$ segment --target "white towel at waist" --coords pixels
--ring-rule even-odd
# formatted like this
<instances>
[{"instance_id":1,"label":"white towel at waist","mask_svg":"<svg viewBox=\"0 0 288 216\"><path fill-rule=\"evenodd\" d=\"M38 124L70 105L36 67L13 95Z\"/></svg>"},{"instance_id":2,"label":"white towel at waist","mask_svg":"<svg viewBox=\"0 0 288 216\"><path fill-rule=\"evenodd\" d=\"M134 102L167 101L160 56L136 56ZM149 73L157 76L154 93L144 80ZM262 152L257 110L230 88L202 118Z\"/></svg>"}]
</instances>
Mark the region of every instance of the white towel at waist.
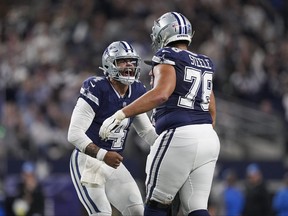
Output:
<instances>
[{"instance_id":1,"label":"white towel at waist","mask_svg":"<svg viewBox=\"0 0 288 216\"><path fill-rule=\"evenodd\" d=\"M88 156L86 156L85 164L80 181L81 181L81 184L89 186L103 185L106 181L108 177L112 174L113 170L113 168L108 167L103 161L99 161L98 159Z\"/></svg>"}]
</instances>

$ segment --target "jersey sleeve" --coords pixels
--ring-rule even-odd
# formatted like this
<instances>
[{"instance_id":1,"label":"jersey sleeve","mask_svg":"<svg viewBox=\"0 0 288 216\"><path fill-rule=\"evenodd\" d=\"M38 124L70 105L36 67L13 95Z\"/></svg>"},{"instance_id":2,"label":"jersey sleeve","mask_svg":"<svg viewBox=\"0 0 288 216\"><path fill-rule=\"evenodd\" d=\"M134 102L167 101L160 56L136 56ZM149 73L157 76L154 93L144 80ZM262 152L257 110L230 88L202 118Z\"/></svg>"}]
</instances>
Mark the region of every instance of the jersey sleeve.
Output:
<instances>
[{"instance_id":1,"label":"jersey sleeve","mask_svg":"<svg viewBox=\"0 0 288 216\"><path fill-rule=\"evenodd\" d=\"M175 59L176 61L175 55L175 51L173 49L166 47L162 49L161 49L153 56L152 61L152 66L154 66L158 64L163 64L176 65Z\"/></svg>"},{"instance_id":2,"label":"jersey sleeve","mask_svg":"<svg viewBox=\"0 0 288 216\"><path fill-rule=\"evenodd\" d=\"M96 77L90 77L84 81L81 87L80 91L80 95L79 97L85 100L91 107L95 113L96 113L99 107L100 96L99 87L100 83L98 82Z\"/></svg>"}]
</instances>

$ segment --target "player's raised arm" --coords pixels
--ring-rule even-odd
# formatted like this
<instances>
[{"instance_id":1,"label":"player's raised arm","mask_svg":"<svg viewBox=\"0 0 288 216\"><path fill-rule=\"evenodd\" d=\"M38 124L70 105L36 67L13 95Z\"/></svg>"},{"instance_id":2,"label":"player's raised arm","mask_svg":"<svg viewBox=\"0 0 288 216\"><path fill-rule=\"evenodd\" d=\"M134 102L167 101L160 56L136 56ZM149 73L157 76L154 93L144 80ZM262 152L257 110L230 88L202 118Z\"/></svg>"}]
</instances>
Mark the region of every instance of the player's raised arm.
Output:
<instances>
[{"instance_id":1,"label":"player's raised arm","mask_svg":"<svg viewBox=\"0 0 288 216\"><path fill-rule=\"evenodd\" d=\"M102 126L101 126L99 135L104 139L108 137L111 132L111 129L115 128L124 118L128 118L139 114L147 112L162 104L167 101L170 96L174 90L176 85L176 75L174 67L170 65L166 64L159 64L153 68L152 74L153 78L153 88L137 99L135 101L117 112L109 118L104 121Z\"/></svg>"}]
</instances>

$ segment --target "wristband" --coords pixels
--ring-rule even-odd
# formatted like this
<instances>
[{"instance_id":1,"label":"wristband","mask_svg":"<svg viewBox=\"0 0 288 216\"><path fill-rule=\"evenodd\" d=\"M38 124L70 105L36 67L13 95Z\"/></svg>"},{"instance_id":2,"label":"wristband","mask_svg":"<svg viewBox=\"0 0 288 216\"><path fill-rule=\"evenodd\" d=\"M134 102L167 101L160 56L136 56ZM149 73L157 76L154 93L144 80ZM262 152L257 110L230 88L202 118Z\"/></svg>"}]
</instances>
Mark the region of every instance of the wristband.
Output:
<instances>
[{"instance_id":1,"label":"wristband","mask_svg":"<svg viewBox=\"0 0 288 216\"><path fill-rule=\"evenodd\" d=\"M107 150L100 148L96 156L97 159L101 161L103 161L104 158L107 152Z\"/></svg>"},{"instance_id":2,"label":"wristband","mask_svg":"<svg viewBox=\"0 0 288 216\"><path fill-rule=\"evenodd\" d=\"M119 121L122 121L126 116L122 110L118 110L114 115L115 119Z\"/></svg>"}]
</instances>

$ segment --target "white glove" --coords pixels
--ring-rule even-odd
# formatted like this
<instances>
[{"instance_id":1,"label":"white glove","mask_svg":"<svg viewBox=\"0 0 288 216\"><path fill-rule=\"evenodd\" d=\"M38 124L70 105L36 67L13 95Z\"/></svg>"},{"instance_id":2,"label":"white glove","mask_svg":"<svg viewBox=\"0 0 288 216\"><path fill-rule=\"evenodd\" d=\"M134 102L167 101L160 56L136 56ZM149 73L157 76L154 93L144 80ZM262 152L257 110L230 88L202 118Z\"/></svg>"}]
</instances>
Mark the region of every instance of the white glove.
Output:
<instances>
[{"instance_id":1,"label":"white glove","mask_svg":"<svg viewBox=\"0 0 288 216\"><path fill-rule=\"evenodd\" d=\"M123 111L122 110L118 110L117 112L108 118L103 122L101 128L100 126L99 135L100 137L105 140L108 138L111 133L111 131L117 128L117 126L119 126L122 120L126 117Z\"/></svg>"}]
</instances>

